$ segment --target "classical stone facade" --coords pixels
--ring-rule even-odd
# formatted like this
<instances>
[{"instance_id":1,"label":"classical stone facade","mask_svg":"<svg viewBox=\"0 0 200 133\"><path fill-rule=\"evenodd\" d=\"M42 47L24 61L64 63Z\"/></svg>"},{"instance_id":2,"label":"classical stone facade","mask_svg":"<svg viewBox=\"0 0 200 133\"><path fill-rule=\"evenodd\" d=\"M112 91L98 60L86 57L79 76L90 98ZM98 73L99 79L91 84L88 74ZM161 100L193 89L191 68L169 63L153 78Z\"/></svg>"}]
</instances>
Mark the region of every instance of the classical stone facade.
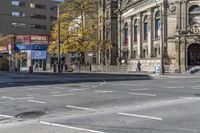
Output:
<instances>
[{"instance_id":1,"label":"classical stone facade","mask_svg":"<svg viewBox=\"0 0 200 133\"><path fill-rule=\"evenodd\" d=\"M184 72L196 66L200 66L200 0L134 0L119 0L118 3L119 10L118 11L118 46L121 52L120 57L127 59L129 66L129 71L135 71L138 60L142 65L142 71L148 71L152 72L155 70L155 66L163 62L163 67L165 72Z\"/></svg>"}]
</instances>

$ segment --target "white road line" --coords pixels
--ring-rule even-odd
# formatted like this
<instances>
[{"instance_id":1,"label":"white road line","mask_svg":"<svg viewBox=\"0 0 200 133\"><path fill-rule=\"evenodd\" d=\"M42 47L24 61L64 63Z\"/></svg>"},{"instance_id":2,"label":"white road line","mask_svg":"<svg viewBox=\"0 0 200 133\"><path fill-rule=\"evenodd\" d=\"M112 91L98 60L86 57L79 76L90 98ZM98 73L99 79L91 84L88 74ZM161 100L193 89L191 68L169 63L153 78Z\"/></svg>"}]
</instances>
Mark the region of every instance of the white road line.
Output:
<instances>
[{"instance_id":1,"label":"white road line","mask_svg":"<svg viewBox=\"0 0 200 133\"><path fill-rule=\"evenodd\" d=\"M9 118L13 118L15 116L3 115L0 114L0 117Z\"/></svg>"},{"instance_id":2,"label":"white road line","mask_svg":"<svg viewBox=\"0 0 200 133\"><path fill-rule=\"evenodd\" d=\"M65 107L77 109L90 111L94 111L94 109L88 108L80 107L68 105Z\"/></svg>"},{"instance_id":3,"label":"white road line","mask_svg":"<svg viewBox=\"0 0 200 133\"><path fill-rule=\"evenodd\" d=\"M142 89L131 89L131 91L142 91L149 90L149 88L146 88Z\"/></svg>"},{"instance_id":4,"label":"white road line","mask_svg":"<svg viewBox=\"0 0 200 133\"><path fill-rule=\"evenodd\" d=\"M18 98L14 98L14 100L20 100L29 99L33 99L35 97L20 97Z\"/></svg>"},{"instance_id":5,"label":"white road line","mask_svg":"<svg viewBox=\"0 0 200 133\"><path fill-rule=\"evenodd\" d=\"M200 97L180 97L178 98L182 99L195 100L200 100Z\"/></svg>"},{"instance_id":6,"label":"white road line","mask_svg":"<svg viewBox=\"0 0 200 133\"><path fill-rule=\"evenodd\" d=\"M57 94L52 96L56 97L67 96L71 96L75 94Z\"/></svg>"},{"instance_id":7,"label":"white road line","mask_svg":"<svg viewBox=\"0 0 200 133\"><path fill-rule=\"evenodd\" d=\"M39 101L35 100L27 100L30 102L36 103L45 104L46 102Z\"/></svg>"},{"instance_id":8,"label":"white road line","mask_svg":"<svg viewBox=\"0 0 200 133\"><path fill-rule=\"evenodd\" d=\"M143 118L151 119L158 120L162 120L162 118L155 117L142 115L133 114L123 113L117 113L120 115L129 116Z\"/></svg>"},{"instance_id":9,"label":"white road line","mask_svg":"<svg viewBox=\"0 0 200 133\"><path fill-rule=\"evenodd\" d=\"M96 90L95 93L112 93L116 91L102 91Z\"/></svg>"},{"instance_id":10,"label":"white road line","mask_svg":"<svg viewBox=\"0 0 200 133\"><path fill-rule=\"evenodd\" d=\"M154 94L150 94L140 93L129 93L130 95L134 95L147 96L151 96L154 97L158 95Z\"/></svg>"},{"instance_id":11,"label":"white road line","mask_svg":"<svg viewBox=\"0 0 200 133\"><path fill-rule=\"evenodd\" d=\"M65 89L65 87L52 87L55 89Z\"/></svg>"},{"instance_id":12,"label":"white road line","mask_svg":"<svg viewBox=\"0 0 200 133\"><path fill-rule=\"evenodd\" d=\"M53 123L46 122L42 121L38 122L41 124L53 126L58 127L66 128L75 130L84 131L90 132L93 133L105 133L107 132L103 132L95 130L94 130L83 128L76 127L64 125Z\"/></svg>"},{"instance_id":13,"label":"white road line","mask_svg":"<svg viewBox=\"0 0 200 133\"><path fill-rule=\"evenodd\" d=\"M140 84L112 84L110 85L114 85L119 86L117 85L126 86L144 86Z\"/></svg>"},{"instance_id":14,"label":"white road line","mask_svg":"<svg viewBox=\"0 0 200 133\"><path fill-rule=\"evenodd\" d=\"M54 91L56 92L51 92L51 94L57 94L62 92L59 91Z\"/></svg>"},{"instance_id":15,"label":"white road line","mask_svg":"<svg viewBox=\"0 0 200 133\"><path fill-rule=\"evenodd\" d=\"M29 95L25 95L29 97L30 96L38 96L42 94L27 94Z\"/></svg>"},{"instance_id":16,"label":"white road line","mask_svg":"<svg viewBox=\"0 0 200 133\"><path fill-rule=\"evenodd\" d=\"M90 88L86 88L84 89L77 89L67 90L70 92L80 91L84 91Z\"/></svg>"},{"instance_id":17,"label":"white road line","mask_svg":"<svg viewBox=\"0 0 200 133\"><path fill-rule=\"evenodd\" d=\"M106 82L106 81L103 82L98 85L101 86L107 83Z\"/></svg>"},{"instance_id":18,"label":"white road line","mask_svg":"<svg viewBox=\"0 0 200 133\"><path fill-rule=\"evenodd\" d=\"M13 100L17 100L30 99L35 98L33 97L24 97L14 98L6 96L2 96L2 99L8 99Z\"/></svg>"},{"instance_id":19,"label":"white road line","mask_svg":"<svg viewBox=\"0 0 200 133\"><path fill-rule=\"evenodd\" d=\"M193 87L192 89L196 89L199 90L200 88L200 86L195 86L197 87Z\"/></svg>"},{"instance_id":20,"label":"white road line","mask_svg":"<svg viewBox=\"0 0 200 133\"><path fill-rule=\"evenodd\" d=\"M5 96L2 96L2 99L7 99L14 100L14 98Z\"/></svg>"}]
</instances>

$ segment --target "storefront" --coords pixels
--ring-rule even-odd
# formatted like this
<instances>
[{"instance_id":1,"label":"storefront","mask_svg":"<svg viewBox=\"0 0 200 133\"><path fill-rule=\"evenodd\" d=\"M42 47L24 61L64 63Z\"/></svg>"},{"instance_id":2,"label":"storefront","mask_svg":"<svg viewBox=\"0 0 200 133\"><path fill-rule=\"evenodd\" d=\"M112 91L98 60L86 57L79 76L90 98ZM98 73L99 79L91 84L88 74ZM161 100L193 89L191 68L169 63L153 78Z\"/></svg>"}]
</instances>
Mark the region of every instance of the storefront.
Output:
<instances>
[{"instance_id":1,"label":"storefront","mask_svg":"<svg viewBox=\"0 0 200 133\"><path fill-rule=\"evenodd\" d=\"M17 44L16 47L16 51L20 58L17 59L16 64L17 68L21 71L27 71L31 65L36 70L46 70L47 51L48 45L49 44Z\"/></svg>"},{"instance_id":2,"label":"storefront","mask_svg":"<svg viewBox=\"0 0 200 133\"><path fill-rule=\"evenodd\" d=\"M16 57L16 61L15 65L18 70L23 71L28 71L30 66L32 66L35 71L44 70L48 69L47 68L47 58L48 40L48 36L41 36L31 35L29 36L18 36L16 37L15 54L17 58Z\"/></svg>"}]
</instances>

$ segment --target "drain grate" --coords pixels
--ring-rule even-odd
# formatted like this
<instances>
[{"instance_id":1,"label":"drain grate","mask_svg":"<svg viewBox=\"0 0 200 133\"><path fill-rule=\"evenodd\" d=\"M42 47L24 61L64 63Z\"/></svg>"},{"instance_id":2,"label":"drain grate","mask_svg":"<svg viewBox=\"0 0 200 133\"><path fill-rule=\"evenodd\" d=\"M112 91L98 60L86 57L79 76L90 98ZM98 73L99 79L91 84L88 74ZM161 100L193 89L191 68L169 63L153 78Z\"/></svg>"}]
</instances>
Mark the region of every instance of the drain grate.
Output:
<instances>
[{"instance_id":1,"label":"drain grate","mask_svg":"<svg viewBox=\"0 0 200 133\"><path fill-rule=\"evenodd\" d=\"M18 114L15 116L16 118L27 119L35 119L42 116L46 114L47 113L45 113L41 111L32 111L28 112L25 112Z\"/></svg>"}]
</instances>

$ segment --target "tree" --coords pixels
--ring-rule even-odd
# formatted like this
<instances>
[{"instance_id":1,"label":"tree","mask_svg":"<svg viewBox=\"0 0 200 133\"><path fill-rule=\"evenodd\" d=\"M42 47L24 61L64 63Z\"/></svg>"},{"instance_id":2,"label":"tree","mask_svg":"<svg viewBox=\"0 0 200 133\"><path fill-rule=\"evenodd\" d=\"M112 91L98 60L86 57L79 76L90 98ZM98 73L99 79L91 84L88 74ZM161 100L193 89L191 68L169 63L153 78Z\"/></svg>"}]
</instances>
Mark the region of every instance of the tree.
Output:
<instances>
[{"instance_id":1,"label":"tree","mask_svg":"<svg viewBox=\"0 0 200 133\"><path fill-rule=\"evenodd\" d=\"M64 53L79 53L83 56L84 52L92 51L98 47L97 32L98 28L97 21L97 0L74 0L70 2L68 1L64 2L61 6L60 27L60 32L61 52ZM58 51L58 24L55 22L53 30L51 35L52 35L53 42L49 47L49 49L48 49L50 53L57 53Z\"/></svg>"}]
</instances>

